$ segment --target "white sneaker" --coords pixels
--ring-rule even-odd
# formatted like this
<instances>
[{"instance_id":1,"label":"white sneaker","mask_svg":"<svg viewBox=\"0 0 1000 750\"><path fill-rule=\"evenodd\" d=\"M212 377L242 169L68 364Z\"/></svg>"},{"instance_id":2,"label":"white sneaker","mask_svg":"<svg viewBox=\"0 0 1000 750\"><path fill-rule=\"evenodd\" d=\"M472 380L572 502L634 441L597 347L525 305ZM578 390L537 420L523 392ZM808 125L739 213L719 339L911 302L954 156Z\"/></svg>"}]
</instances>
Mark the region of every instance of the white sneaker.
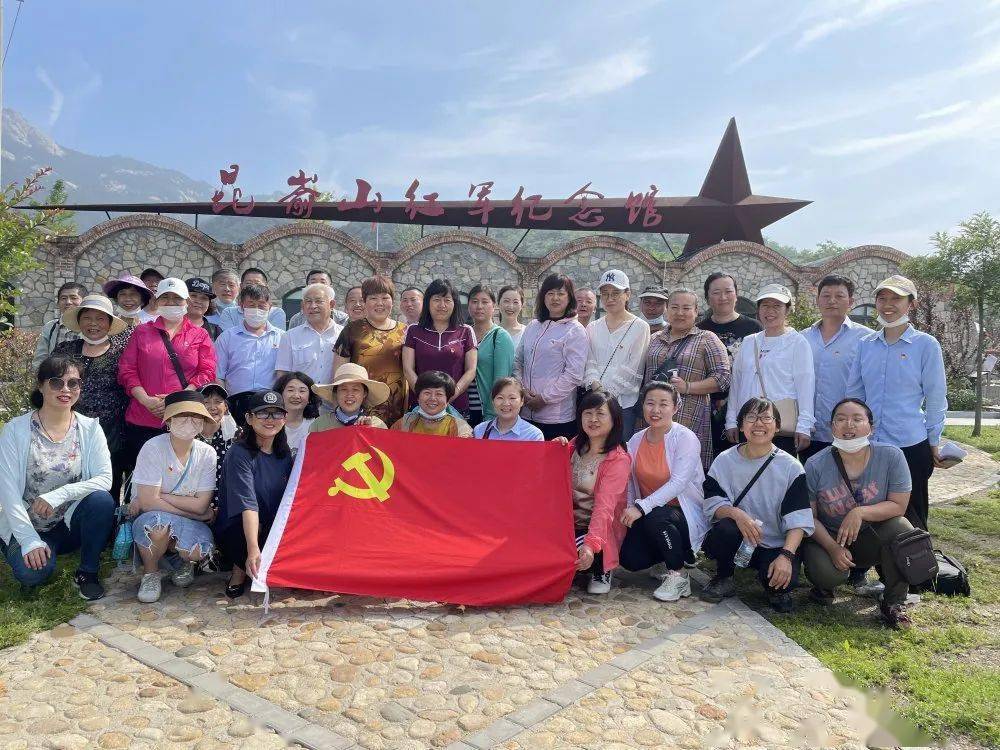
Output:
<instances>
[{"instance_id":1,"label":"white sneaker","mask_svg":"<svg viewBox=\"0 0 1000 750\"><path fill-rule=\"evenodd\" d=\"M162 588L161 577L161 573L157 571L152 573L147 573L142 576L137 596L138 600L143 603L152 603L158 601L161 595Z\"/></svg>"},{"instance_id":2,"label":"white sneaker","mask_svg":"<svg viewBox=\"0 0 1000 750\"><path fill-rule=\"evenodd\" d=\"M589 594L605 594L609 592L611 588L612 572L608 571L609 572L594 575L589 582L587 590Z\"/></svg>"},{"instance_id":3,"label":"white sneaker","mask_svg":"<svg viewBox=\"0 0 1000 750\"><path fill-rule=\"evenodd\" d=\"M667 569L663 563L659 563L648 569L648 574L651 579L660 581L667 575Z\"/></svg>"},{"instance_id":4,"label":"white sneaker","mask_svg":"<svg viewBox=\"0 0 1000 750\"><path fill-rule=\"evenodd\" d=\"M685 571L668 571L661 584L653 593L653 597L658 600L666 602L677 601L683 597L687 597L691 595L691 589L689 577Z\"/></svg>"},{"instance_id":5,"label":"white sneaker","mask_svg":"<svg viewBox=\"0 0 1000 750\"><path fill-rule=\"evenodd\" d=\"M883 594L885 587L882 581L864 581L852 587L856 596L867 597L878 599Z\"/></svg>"},{"instance_id":6,"label":"white sneaker","mask_svg":"<svg viewBox=\"0 0 1000 750\"><path fill-rule=\"evenodd\" d=\"M191 585L194 581L195 569L195 563L186 561L171 573L171 580L174 585L180 588L185 588Z\"/></svg>"},{"instance_id":7,"label":"white sneaker","mask_svg":"<svg viewBox=\"0 0 1000 750\"><path fill-rule=\"evenodd\" d=\"M904 606L913 606L921 602L921 595L914 593L908 593L904 602L903 601Z\"/></svg>"}]
</instances>

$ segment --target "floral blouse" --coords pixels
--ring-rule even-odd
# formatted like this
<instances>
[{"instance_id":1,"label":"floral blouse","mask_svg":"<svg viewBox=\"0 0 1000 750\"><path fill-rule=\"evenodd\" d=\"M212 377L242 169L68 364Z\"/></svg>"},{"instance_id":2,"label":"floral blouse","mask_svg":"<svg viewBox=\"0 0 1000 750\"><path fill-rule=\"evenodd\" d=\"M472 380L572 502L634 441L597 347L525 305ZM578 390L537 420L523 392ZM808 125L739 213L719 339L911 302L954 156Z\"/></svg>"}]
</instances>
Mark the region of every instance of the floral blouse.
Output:
<instances>
[{"instance_id":1,"label":"floral blouse","mask_svg":"<svg viewBox=\"0 0 1000 750\"><path fill-rule=\"evenodd\" d=\"M31 508L34 498L68 484L82 481L82 457L79 424L75 418L65 438L59 442L52 441L42 427L36 414L32 416L25 488L22 498L35 531L47 531L63 520L66 512L72 504L67 502L56 508L49 517L43 518L35 514Z\"/></svg>"}]
</instances>

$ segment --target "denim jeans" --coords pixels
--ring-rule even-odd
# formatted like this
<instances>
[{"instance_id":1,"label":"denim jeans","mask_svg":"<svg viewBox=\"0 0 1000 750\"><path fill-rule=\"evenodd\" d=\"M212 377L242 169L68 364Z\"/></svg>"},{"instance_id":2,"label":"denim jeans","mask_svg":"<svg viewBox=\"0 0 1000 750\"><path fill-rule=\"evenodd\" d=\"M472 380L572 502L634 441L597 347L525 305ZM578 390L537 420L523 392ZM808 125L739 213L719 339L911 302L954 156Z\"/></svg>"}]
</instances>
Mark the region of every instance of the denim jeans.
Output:
<instances>
[{"instance_id":1,"label":"denim jeans","mask_svg":"<svg viewBox=\"0 0 1000 750\"><path fill-rule=\"evenodd\" d=\"M0 551L10 566L16 581L27 586L35 586L46 582L56 570L56 555L81 550L79 572L98 573L101 553L107 544L113 527L115 502L109 492L101 490L93 492L82 499L74 511L69 527L62 520L51 529L39 533L40 538L49 548L51 553L47 562L41 569L34 570L26 566L19 542L12 537L9 543L0 542Z\"/></svg>"}]
</instances>

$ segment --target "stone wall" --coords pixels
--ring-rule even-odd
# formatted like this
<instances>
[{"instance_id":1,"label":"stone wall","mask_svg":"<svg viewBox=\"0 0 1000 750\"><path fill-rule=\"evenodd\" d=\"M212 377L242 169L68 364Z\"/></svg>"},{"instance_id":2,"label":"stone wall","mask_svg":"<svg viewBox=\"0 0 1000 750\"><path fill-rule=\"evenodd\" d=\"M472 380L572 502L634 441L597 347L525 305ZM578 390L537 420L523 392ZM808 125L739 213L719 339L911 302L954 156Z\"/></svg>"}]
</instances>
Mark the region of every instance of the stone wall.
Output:
<instances>
[{"instance_id":1,"label":"stone wall","mask_svg":"<svg viewBox=\"0 0 1000 750\"><path fill-rule=\"evenodd\" d=\"M640 246L624 238L596 235L570 241L542 258L522 258L491 236L458 230L434 232L394 253L378 253L343 231L323 223L297 222L265 231L239 246L221 244L183 222L159 216L136 214L101 223L79 237L58 238L37 250L41 267L19 279L22 293L18 326L36 328L55 313L55 289L63 282L76 279L96 290L101 283L126 271L137 273L149 265L185 278L196 274L208 277L218 268L242 269L257 265L267 273L278 299L302 287L306 271L316 267L330 270L340 301L347 288L375 272L390 275L398 286L424 286L435 277L448 277L462 293L483 280L497 289L510 282L525 288L527 316L541 280L551 272L566 273L580 286L593 287L604 269L619 268L629 275L634 293L649 285L689 286L699 291L707 274L724 269L738 277L741 297L751 299L763 284L780 282L801 293L813 293L815 283L826 273L840 273L856 281L858 304L871 303L877 281L893 273L907 256L885 246L861 246L817 266L796 266L770 248L747 242L723 242L683 262L662 263Z\"/></svg>"}]
</instances>

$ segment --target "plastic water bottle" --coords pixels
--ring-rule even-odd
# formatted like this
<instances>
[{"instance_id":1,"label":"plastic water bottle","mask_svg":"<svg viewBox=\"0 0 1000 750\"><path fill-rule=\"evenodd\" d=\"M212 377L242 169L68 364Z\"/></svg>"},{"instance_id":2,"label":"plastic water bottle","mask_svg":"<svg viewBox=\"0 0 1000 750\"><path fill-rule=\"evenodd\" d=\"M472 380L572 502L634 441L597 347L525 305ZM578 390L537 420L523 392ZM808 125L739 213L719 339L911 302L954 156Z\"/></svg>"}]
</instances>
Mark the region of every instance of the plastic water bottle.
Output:
<instances>
[{"instance_id":1,"label":"plastic water bottle","mask_svg":"<svg viewBox=\"0 0 1000 750\"><path fill-rule=\"evenodd\" d=\"M757 545L744 538L734 557L734 563L737 567L746 568L749 564ZM763 525L762 520L754 519L754 523L761 529Z\"/></svg>"},{"instance_id":2,"label":"plastic water bottle","mask_svg":"<svg viewBox=\"0 0 1000 750\"><path fill-rule=\"evenodd\" d=\"M126 562L131 557L132 551L133 538L131 524L120 508L118 514L121 520L115 539L113 547L113 558L120 563Z\"/></svg>"}]
</instances>

